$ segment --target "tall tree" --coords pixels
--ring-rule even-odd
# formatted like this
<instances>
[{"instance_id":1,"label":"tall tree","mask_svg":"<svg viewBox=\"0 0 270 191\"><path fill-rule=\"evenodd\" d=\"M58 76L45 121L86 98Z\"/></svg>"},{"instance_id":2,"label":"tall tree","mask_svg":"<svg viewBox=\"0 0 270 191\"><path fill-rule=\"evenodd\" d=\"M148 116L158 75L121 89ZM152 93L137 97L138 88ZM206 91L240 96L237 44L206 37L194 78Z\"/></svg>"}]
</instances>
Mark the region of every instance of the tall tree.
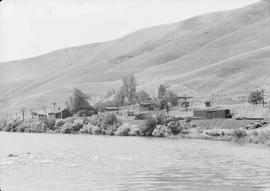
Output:
<instances>
[{"instance_id":1,"label":"tall tree","mask_svg":"<svg viewBox=\"0 0 270 191\"><path fill-rule=\"evenodd\" d=\"M143 102L147 101L150 97L148 93L142 90L142 91L137 92L137 101L139 102Z\"/></svg>"},{"instance_id":2,"label":"tall tree","mask_svg":"<svg viewBox=\"0 0 270 191\"><path fill-rule=\"evenodd\" d=\"M135 78L133 74L131 75L125 76L122 80L123 84L121 88L125 96L128 100L129 104L135 103L136 101L136 89L137 83Z\"/></svg>"},{"instance_id":3,"label":"tall tree","mask_svg":"<svg viewBox=\"0 0 270 191\"><path fill-rule=\"evenodd\" d=\"M263 95L262 91L258 90L254 91L252 91L249 96L248 98L248 102L251 104L258 104L262 103L263 99Z\"/></svg>"},{"instance_id":4,"label":"tall tree","mask_svg":"<svg viewBox=\"0 0 270 191\"><path fill-rule=\"evenodd\" d=\"M87 99L89 99L89 96L88 96L80 90L76 88L73 91L73 95L71 99L70 100L70 109L72 113L76 113L81 110L87 110L92 109L92 108L88 102Z\"/></svg>"},{"instance_id":5,"label":"tall tree","mask_svg":"<svg viewBox=\"0 0 270 191\"><path fill-rule=\"evenodd\" d=\"M158 89L158 99L163 99L166 95L167 90L165 86L166 85L161 84Z\"/></svg>"}]
</instances>

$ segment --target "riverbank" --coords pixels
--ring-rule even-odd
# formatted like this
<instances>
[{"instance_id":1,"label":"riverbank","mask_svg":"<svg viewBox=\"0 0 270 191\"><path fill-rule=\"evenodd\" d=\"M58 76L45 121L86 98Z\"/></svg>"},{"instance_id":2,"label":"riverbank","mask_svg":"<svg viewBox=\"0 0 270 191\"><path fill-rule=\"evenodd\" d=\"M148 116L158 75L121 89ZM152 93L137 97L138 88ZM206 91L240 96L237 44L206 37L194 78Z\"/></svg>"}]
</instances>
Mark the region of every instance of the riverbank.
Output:
<instances>
[{"instance_id":1,"label":"riverbank","mask_svg":"<svg viewBox=\"0 0 270 191\"><path fill-rule=\"evenodd\" d=\"M204 124L205 121L193 121L189 119L170 118L165 116L164 114L158 114L155 116L150 116L143 120L136 120L132 117L122 116L118 116L113 113L104 113L106 114L101 114L90 117L71 117L64 119L59 119L54 121L46 120L41 121L33 119L23 120L0 121L0 131L12 132L45 133L81 134L97 135L124 136L145 136L190 139L200 139L220 141L230 141L246 143L262 144L270 146L270 127L266 122L246 124L246 126L242 126L239 122L235 123L228 121L224 126L224 121L218 120L218 123L214 121L209 121L216 125L212 126L209 124Z\"/></svg>"}]
</instances>

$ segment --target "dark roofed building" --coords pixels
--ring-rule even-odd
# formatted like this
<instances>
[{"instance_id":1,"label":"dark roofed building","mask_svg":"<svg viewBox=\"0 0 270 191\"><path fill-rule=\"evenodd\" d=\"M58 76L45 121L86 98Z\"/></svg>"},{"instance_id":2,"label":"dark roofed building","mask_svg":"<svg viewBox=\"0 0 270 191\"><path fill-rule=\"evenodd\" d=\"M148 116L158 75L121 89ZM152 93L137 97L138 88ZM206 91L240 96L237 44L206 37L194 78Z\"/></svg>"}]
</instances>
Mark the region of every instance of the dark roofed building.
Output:
<instances>
[{"instance_id":1,"label":"dark roofed building","mask_svg":"<svg viewBox=\"0 0 270 191\"><path fill-rule=\"evenodd\" d=\"M64 109L60 111L55 114L57 119L63 118L62 119L72 116L72 114L68 109Z\"/></svg>"}]
</instances>

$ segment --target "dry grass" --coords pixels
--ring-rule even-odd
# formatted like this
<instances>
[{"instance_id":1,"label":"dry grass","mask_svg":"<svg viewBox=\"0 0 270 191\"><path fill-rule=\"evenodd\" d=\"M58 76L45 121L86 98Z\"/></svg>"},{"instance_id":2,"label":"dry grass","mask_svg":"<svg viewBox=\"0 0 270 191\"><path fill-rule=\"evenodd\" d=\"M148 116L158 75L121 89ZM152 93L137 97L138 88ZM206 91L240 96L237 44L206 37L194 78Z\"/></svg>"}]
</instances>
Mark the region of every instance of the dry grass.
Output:
<instances>
[{"instance_id":1,"label":"dry grass","mask_svg":"<svg viewBox=\"0 0 270 191\"><path fill-rule=\"evenodd\" d=\"M0 105L1 110L17 109L23 107L40 107L40 105L49 105L53 102L62 103L70 96L71 90L75 87L94 96L104 95L107 89L119 87L119 78L128 73L135 73L141 89L145 89L152 93L160 82L168 82L178 94L189 92L196 96L218 92L244 92L246 87L257 88L261 86L270 89L266 82L270 80L269 71L270 50L269 41L269 13L267 1L263 1L256 4L240 9L203 15L186 20L182 22L154 27L139 31L113 41L65 49L41 56L25 60L6 63L0 63L0 83L1 98Z\"/></svg>"}]
</instances>

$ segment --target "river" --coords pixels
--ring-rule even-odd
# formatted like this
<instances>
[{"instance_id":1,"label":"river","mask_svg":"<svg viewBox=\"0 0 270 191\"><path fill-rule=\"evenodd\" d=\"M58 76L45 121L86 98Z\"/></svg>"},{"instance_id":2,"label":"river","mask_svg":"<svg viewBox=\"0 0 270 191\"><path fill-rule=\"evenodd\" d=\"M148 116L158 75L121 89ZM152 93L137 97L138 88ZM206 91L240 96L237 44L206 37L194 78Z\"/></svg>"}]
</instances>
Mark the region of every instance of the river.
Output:
<instances>
[{"instance_id":1,"label":"river","mask_svg":"<svg viewBox=\"0 0 270 191\"><path fill-rule=\"evenodd\" d=\"M266 191L270 190L270 148L265 146L248 144L242 145L234 143L199 140L187 140L160 138L126 137L81 135L5 133L1 131L0 136L0 187L2 191L57 191L124 190L199 190L203 191L220 190L253 191L259 190Z\"/></svg>"}]
</instances>

